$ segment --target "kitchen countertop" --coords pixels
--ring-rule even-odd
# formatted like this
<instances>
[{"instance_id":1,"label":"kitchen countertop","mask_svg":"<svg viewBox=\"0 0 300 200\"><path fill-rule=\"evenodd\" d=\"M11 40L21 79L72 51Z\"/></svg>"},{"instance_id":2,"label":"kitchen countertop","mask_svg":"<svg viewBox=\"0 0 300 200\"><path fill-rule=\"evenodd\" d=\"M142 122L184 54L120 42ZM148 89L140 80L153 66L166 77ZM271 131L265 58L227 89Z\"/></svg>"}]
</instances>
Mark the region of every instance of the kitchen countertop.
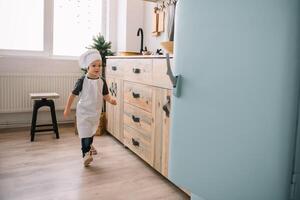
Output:
<instances>
[{"instance_id":1,"label":"kitchen countertop","mask_svg":"<svg viewBox=\"0 0 300 200\"><path fill-rule=\"evenodd\" d=\"M167 57L164 55L136 55L132 56L108 56L105 58L112 59L151 59L156 58L160 59L164 59ZM170 58L173 58L173 55L170 55Z\"/></svg>"}]
</instances>

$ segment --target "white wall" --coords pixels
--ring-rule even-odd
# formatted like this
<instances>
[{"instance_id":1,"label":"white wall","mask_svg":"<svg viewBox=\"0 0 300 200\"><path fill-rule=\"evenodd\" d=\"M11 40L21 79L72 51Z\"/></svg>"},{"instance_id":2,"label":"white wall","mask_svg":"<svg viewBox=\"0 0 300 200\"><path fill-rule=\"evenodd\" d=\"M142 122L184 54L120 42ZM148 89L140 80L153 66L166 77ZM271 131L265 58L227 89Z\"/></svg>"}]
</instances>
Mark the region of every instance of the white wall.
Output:
<instances>
[{"instance_id":1,"label":"white wall","mask_svg":"<svg viewBox=\"0 0 300 200\"><path fill-rule=\"evenodd\" d=\"M5 56L0 56L0 73L7 72L46 72L44 73L51 72L68 72L73 73L80 72L80 69L78 63L76 59L59 59L57 58L39 57Z\"/></svg>"},{"instance_id":2,"label":"white wall","mask_svg":"<svg viewBox=\"0 0 300 200\"><path fill-rule=\"evenodd\" d=\"M160 42L166 40L166 36L165 31L158 36L152 36L152 17L153 9L156 5L156 3L141 1L143 0L121 0L114 2L117 0L110 0L113 2L109 12L111 12L109 29L117 31L116 38L117 38L114 42L113 37L109 38L109 39L113 44L116 43L115 48L116 51L140 51L140 37L137 36L137 32L138 28L143 28L144 36L144 47L147 46L148 50L156 52L156 49L161 48Z\"/></svg>"},{"instance_id":3,"label":"white wall","mask_svg":"<svg viewBox=\"0 0 300 200\"><path fill-rule=\"evenodd\" d=\"M116 15L117 21L117 51L139 51L140 47L140 37L137 36L137 32L138 28L143 28L143 21L144 17L143 13L144 9L144 2L141 0L119 0L118 2ZM114 24L110 24L110 26L114 26Z\"/></svg>"},{"instance_id":4,"label":"white wall","mask_svg":"<svg viewBox=\"0 0 300 200\"><path fill-rule=\"evenodd\" d=\"M120 50L124 51L126 50L126 46L127 40L126 42L127 28L127 22L126 17L127 19L127 12L126 14L127 8L127 0L123 0L118 2L118 8L117 6L118 12L116 13L117 23L117 50L120 51Z\"/></svg>"},{"instance_id":5,"label":"white wall","mask_svg":"<svg viewBox=\"0 0 300 200\"><path fill-rule=\"evenodd\" d=\"M0 73L21 73L40 72L44 73L59 72L63 73L68 72L81 74L80 68L79 68L77 60L72 60L48 58L44 57L43 58L33 57L9 56L0 56ZM32 114L32 112L26 112L22 113L0 113L0 128L15 127L19 127L30 126ZM38 113L38 123L51 123L50 112L43 111ZM74 118L74 110L68 119L64 120L63 119L62 111L58 109L56 113L58 122L72 122Z\"/></svg>"},{"instance_id":6,"label":"white wall","mask_svg":"<svg viewBox=\"0 0 300 200\"><path fill-rule=\"evenodd\" d=\"M106 40L111 41L112 45L112 50L114 53L117 49L118 43L117 45L118 37L118 4L119 0L108 0L106 10L107 8L106 29Z\"/></svg>"},{"instance_id":7,"label":"white wall","mask_svg":"<svg viewBox=\"0 0 300 200\"><path fill-rule=\"evenodd\" d=\"M127 9L127 28L126 32L127 34L126 39L127 41L126 50L139 52L140 48L140 46L141 36L137 36L137 31L140 27L144 29L143 18L144 20L143 10L144 12L144 2L140 0L127 0L128 4Z\"/></svg>"},{"instance_id":8,"label":"white wall","mask_svg":"<svg viewBox=\"0 0 300 200\"><path fill-rule=\"evenodd\" d=\"M147 47L149 51L156 51L156 49L161 49L160 42L165 41L167 37L166 31L162 33L158 36L152 36L152 16L153 10L156 5L156 3L149 2L145 2L144 5L144 23L143 21L144 27L144 34L145 42L144 42Z\"/></svg>"}]
</instances>

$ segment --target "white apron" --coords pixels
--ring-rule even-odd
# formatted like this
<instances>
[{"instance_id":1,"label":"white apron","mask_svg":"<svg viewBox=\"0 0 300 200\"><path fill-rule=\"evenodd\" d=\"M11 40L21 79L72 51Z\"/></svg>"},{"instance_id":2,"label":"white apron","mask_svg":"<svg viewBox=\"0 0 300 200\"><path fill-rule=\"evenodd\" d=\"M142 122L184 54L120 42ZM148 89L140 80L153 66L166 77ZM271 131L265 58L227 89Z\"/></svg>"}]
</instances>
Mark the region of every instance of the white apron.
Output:
<instances>
[{"instance_id":1,"label":"white apron","mask_svg":"<svg viewBox=\"0 0 300 200\"><path fill-rule=\"evenodd\" d=\"M98 127L103 103L103 97L102 93L103 87L103 81L99 76L99 79L90 79L85 76L83 83L82 90L79 96L80 98L77 105L76 114L76 120L77 124L78 134L80 138L92 137L95 134Z\"/></svg>"}]
</instances>

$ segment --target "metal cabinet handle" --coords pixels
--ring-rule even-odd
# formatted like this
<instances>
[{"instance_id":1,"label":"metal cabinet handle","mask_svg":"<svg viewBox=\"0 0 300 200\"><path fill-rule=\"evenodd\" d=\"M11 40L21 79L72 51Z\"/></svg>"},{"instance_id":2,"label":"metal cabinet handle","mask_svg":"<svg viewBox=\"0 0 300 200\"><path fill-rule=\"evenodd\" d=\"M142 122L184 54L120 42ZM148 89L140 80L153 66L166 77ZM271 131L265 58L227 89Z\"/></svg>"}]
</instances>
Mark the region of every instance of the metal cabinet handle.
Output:
<instances>
[{"instance_id":1,"label":"metal cabinet handle","mask_svg":"<svg viewBox=\"0 0 300 200\"><path fill-rule=\"evenodd\" d=\"M111 95L116 97L117 95L117 83L113 82L112 82L110 87L109 90L111 93Z\"/></svg>"},{"instance_id":2,"label":"metal cabinet handle","mask_svg":"<svg viewBox=\"0 0 300 200\"><path fill-rule=\"evenodd\" d=\"M139 74L141 71L139 68L133 68L133 73Z\"/></svg>"},{"instance_id":3,"label":"metal cabinet handle","mask_svg":"<svg viewBox=\"0 0 300 200\"><path fill-rule=\"evenodd\" d=\"M115 84L114 90L114 94L116 98L117 96L118 87L117 89L117 83L113 83Z\"/></svg>"},{"instance_id":4,"label":"metal cabinet handle","mask_svg":"<svg viewBox=\"0 0 300 200\"><path fill-rule=\"evenodd\" d=\"M113 87L113 82L111 82L111 87L110 85L109 90L113 96L114 92Z\"/></svg>"},{"instance_id":5,"label":"metal cabinet handle","mask_svg":"<svg viewBox=\"0 0 300 200\"><path fill-rule=\"evenodd\" d=\"M139 146L139 142L137 141L133 138L132 139L132 144L135 146Z\"/></svg>"},{"instance_id":6,"label":"metal cabinet handle","mask_svg":"<svg viewBox=\"0 0 300 200\"><path fill-rule=\"evenodd\" d=\"M170 106L171 101L170 96L167 96L167 103L162 107L163 111L165 111L167 117L169 117L170 113L170 108L171 104Z\"/></svg>"},{"instance_id":7,"label":"metal cabinet handle","mask_svg":"<svg viewBox=\"0 0 300 200\"><path fill-rule=\"evenodd\" d=\"M136 93L132 92L133 99L134 98L140 98L140 94L138 93Z\"/></svg>"},{"instance_id":8,"label":"metal cabinet handle","mask_svg":"<svg viewBox=\"0 0 300 200\"><path fill-rule=\"evenodd\" d=\"M112 71L117 71L117 66L113 66L111 67Z\"/></svg>"},{"instance_id":9,"label":"metal cabinet handle","mask_svg":"<svg viewBox=\"0 0 300 200\"><path fill-rule=\"evenodd\" d=\"M132 115L132 120L137 123L141 122L140 121L140 118L138 117L134 117L136 116Z\"/></svg>"}]
</instances>

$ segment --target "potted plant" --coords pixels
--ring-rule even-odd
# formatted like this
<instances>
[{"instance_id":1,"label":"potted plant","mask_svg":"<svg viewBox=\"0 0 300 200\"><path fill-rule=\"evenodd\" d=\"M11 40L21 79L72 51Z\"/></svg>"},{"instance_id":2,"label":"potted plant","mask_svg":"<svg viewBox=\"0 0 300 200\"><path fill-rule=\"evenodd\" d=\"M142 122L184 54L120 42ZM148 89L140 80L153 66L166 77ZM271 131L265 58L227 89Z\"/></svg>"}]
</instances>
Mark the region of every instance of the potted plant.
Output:
<instances>
[{"instance_id":1,"label":"potted plant","mask_svg":"<svg viewBox=\"0 0 300 200\"><path fill-rule=\"evenodd\" d=\"M102 72L102 76L105 77L106 58L106 56L111 56L115 54L111 51L111 44L110 40L108 43L105 39L104 36L99 33L98 35L94 36L93 37L93 44L86 48L91 49L97 49L101 55L102 59L102 66L103 64Z\"/></svg>"},{"instance_id":2,"label":"potted plant","mask_svg":"<svg viewBox=\"0 0 300 200\"><path fill-rule=\"evenodd\" d=\"M93 37L93 43L87 48L90 49L97 49L101 55L102 59L102 75L105 79L106 56L111 56L115 54L111 51L111 44L110 40L108 43L105 39L104 36L99 33L99 34ZM106 127L106 108L105 103L104 101L103 108L100 118L100 121L98 129L96 133L96 135L101 135L105 133Z\"/></svg>"}]
</instances>

